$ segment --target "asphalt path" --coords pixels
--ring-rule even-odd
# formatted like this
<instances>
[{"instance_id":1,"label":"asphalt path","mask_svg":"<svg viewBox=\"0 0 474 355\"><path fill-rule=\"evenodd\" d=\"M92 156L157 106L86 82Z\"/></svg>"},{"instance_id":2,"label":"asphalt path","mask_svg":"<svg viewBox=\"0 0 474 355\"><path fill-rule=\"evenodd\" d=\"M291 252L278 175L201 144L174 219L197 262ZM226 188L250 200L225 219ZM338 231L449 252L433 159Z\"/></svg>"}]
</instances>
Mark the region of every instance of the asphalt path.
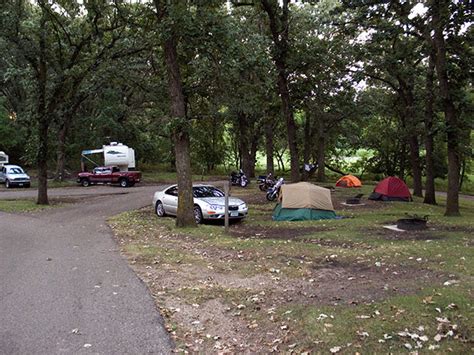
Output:
<instances>
[{"instance_id":1,"label":"asphalt path","mask_svg":"<svg viewBox=\"0 0 474 355\"><path fill-rule=\"evenodd\" d=\"M126 189L109 186L86 188L65 188L51 189L49 195L59 197L81 197L80 202L35 213L11 214L0 212L0 354L51 354L66 353L123 354L170 353L174 346L163 326L163 321L147 288L129 267L118 251L118 247L106 222L106 218L121 212L149 205L156 186L135 187ZM0 192L0 199L35 197L37 192L32 189L14 189Z\"/></svg>"}]
</instances>

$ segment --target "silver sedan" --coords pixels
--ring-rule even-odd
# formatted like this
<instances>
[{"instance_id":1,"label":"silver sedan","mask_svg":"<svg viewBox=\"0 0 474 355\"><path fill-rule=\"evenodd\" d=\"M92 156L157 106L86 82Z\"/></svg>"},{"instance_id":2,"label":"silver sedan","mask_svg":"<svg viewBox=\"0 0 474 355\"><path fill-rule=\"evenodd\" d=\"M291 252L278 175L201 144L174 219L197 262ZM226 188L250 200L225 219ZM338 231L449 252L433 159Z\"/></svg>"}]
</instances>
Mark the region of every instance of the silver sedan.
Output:
<instances>
[{"instance_id":1,"label":"silver sedan","mask_svg":"<svg viewBox=\"0 0 474 355\"><path fill-rule=\"evenodd\" d=\"M225 197L224 192L211 185L193 185L194 207L194 215L197 224L201 223L205 220L215 220L224 219L225 215ZM161 217L168 215L176 215L178 204L178 190L177 185L172 185L160 191L155 192L153 199L153 206L157 215ZM233 220L240 220L246 217L248 213L248 208L245 202L235 197L229 197L229 218Z\"/></svg>"}]
</instances>

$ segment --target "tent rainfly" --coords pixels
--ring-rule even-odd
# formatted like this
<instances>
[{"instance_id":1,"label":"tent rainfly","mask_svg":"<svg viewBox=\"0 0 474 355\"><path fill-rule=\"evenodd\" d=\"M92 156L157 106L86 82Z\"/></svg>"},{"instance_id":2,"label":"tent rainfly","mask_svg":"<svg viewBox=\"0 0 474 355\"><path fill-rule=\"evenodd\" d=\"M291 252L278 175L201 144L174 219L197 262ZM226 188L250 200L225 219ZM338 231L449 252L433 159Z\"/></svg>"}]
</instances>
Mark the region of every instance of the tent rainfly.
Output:
<instances>
[{"instance_id":1,"label":"tent rainfly","mask_svg":"<svg viewBox=\"0 0 474 355\"><path fill-rule=\"evenodd\" d=\"M307 182L301 182L299 183L282 185L279 198L279 202L276 206L273 213L273 220L280 221L294 221L309 220L332 219L336 217L330 194L330 190L325 188L314 185Z\"/></svg>"},{"instance_id":2,"label":"tent rainfly","mask_svg":"<svg viewBox=\"0 0 474 355\"><path fill-rule=\"evenodd\" d=\"M348 175L341 177L336 183L336 187L343 187L350 188L357 187L361 187L362 185L361 181L356 177L352 175Z\"/></svg>"},{"instance_id":3,"label":"tent rainfly","mask_svg":"<svg viewBox=\"0 0 474 355\"><path fill-rule=\"evenodd\" d=\"M407 202L412 201L411 194L407 186L404 181L397 177L390 176L378 183L373 192L369 197L370 200L395 201L402 201Z\"/></svg>"}]
</instances>

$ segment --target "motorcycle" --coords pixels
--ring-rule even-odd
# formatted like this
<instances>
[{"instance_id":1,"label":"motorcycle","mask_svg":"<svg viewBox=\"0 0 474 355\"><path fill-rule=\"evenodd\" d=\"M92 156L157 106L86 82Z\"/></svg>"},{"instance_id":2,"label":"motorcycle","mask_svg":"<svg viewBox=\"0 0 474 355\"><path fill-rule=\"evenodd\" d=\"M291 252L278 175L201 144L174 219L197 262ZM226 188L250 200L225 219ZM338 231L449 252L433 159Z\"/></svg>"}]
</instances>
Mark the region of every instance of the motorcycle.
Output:
<instances>
[{"instance_id":1,"label":"motorcycle","mask_svg":"<svg viewBox=\"0 0 474 355\"><path fill-rule=\"evenodd\" d=\"M259 176L258 181L257 179L258 185L260 190L264 192L268 191L268 189L273 187L275 185L276 181L274 177L273 177L271 173L270 173L266 176Z\"/></svg>"},{"instance_id":2,"label":"motorcycle","mask_svg":"<svg viewBox=\"0 0 474 355\"><path fill-rule=\"evenodd\" d=\"M277 197L280 191L281 187L284 183L284 179L282 178L280 178L275 184L274 186L267 191L266 197L268 201L274 201Z\"/></svg>"},{"instance_id":3,"label":"motorcycle","mask_svg":"<svg viewBox=\"0 0 474 355\"><path fill-rule=\"evenodd\" d=\"M237 186L245 187L249 184L249 180L241 168L238 173L233 171L231 173L230 177L230 181L232 185Z\"/></svg>"}]
</instances>

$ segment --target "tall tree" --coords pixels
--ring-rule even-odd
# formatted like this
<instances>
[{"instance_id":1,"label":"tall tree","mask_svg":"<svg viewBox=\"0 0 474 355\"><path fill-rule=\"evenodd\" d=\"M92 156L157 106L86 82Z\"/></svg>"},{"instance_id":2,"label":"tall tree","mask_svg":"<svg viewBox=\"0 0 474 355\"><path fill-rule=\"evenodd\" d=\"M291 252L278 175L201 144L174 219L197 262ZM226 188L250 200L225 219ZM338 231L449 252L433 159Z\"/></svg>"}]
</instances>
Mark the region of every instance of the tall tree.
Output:
<instances>
[{"instance_id":1,"label":"tall tree","mask_svg":"<svg viewBox=\"0 0 474 355\"><path fill-rule=\"evenodd\" d=\"M281 101L281 106L283 115L286 122L288 145L290 153L291 175L291 180L295 182L300 180L299 165L299 158L297 140L297 126L294 117L294 109L289 89L288 70L289 44L290 11L289 6L289 0L282 0L281 8L278 0L261 0L261 6L268 16L270 31L272 36L274 47L272 53L273 58L277 72L277 88Z\"/></svg>"},{"instance_id":2,"label":"tall tree","mask_svg":"<svg viewBox=\"0 0 474 355\"><path fill-rule=\"evenodd\" d=\"M192 178L190 158L190 124L186 115L186 106L180 69L177 48L178 35L176 26L173 26L173 20L170 14L171 3L160 0L154 0L154 4L156 9L156 15L159 22L160 30L168 29L162 39L162 47L168 75L168 84L170 100L170 107L171 121L170 126L174 142L176 161L176 168L178 180L178 204L176 224L179 227L185 227L196 226L193 210L194 206L192 184ZM176 9L180 5L175 5Z\"/></svg>"},{"instance_id":3,"label":"tall tree","mask_svg":"<svg viewBox=\"0 0 474 355\"><path fill-rule=\"evenodd\" d=\"M68 2L64 3L39 0L34 4L18 0L8 4L10 12L7 17L3 11L1 19L2 23L1 37L11 45L12 54L22 59L16 63L23 70L26 80L31 80L33 90L23 105L30 108L29 114L34 117L37 128L38 145L36 162L38 170L38 204L48 204L47 184L49 151L49 138L51 134L51 126L54 121L66 123L63 128L67 128L67 122L81 100L79 95L86 78L105 60L108 52L120 38L120 32L115 31L122 26L114 16L113 5L106 3L89 3L81 4ZM102 38L98 43L93 43L96 38ZM65 139L67 130L62 132Z\"/></svg>"},{"instance_id":4,"label":"tall tree","mask_svg":"<svg viewBox=\"0 0 474 355\"><path fill-rule=\"evenodd\" d=\"M434 153L434 137L436 134L436 130L434 126L435 119L434 115L434 103L435 99L434 94L434 82L435 60L435 54L432 48L430 52L428 64L426 71L425 100L424 125L425 131L425 148L426 152L425 156L426 166L426 179L424 203L436 205L436 203L434 161L433 157Z\"/></svg>"},{"instance_id":5,"label":"tall tree","mask_svg":"<svg viewBox=\"0 0 474 355\"><path fill-rule=\"evenodd\" d=\"M444 32L447 27L452 14L449 8L449 1L443 0L433 0L431 3L432 19L434 34L433 42L436 49L436 68L439 84L440 93L442 101L446 125L448 153L448 184L447 199L445 215L450 216L456 216L460 215L459 208L459 188L461 163L460 158L460 143L461 137L459 121L454 102L452 87L453 84L450 79L448 72L448 58Z\"/></svg>"},{"instance_id":6,"label":"tall tree","mask_svg":"<svg viewBox=\"0 0 474 355\"><path fill-rule=\"evenodd\" d=\"M303 132L303 158L306 163L315 158L318 165L316 177L317 181L326 181L326 169L330 160L329 153L334 144L336 137L344 135L344 127L350 125L345 121L357 118L357 111L355 105L355 91L353 87L353 79L347 74L354 63L354 50L348 42L352 35L341 32L336 23L344 16L333 11L341 5L335 2L322 2L315 5L311 4L295 8L292 13L293 24L290 34L293 54L289 63L291 74L290 92L292 92L294 105L298 112L305 112L305 120Z\"/></svg>"}]
</instances>

